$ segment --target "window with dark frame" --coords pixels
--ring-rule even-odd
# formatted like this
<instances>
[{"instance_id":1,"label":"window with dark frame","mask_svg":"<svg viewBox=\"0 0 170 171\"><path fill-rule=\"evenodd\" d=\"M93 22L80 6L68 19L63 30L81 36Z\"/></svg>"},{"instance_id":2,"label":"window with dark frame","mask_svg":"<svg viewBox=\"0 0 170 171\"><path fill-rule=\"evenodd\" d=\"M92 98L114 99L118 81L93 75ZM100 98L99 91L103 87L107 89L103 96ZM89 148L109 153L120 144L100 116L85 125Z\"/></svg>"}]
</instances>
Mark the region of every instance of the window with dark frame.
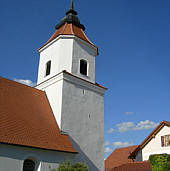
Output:
<instances>
[{"instance_id":1,"label":"window with dark frame","mask_svg":"<svg viewBox=\"0 0 170 171\"><path fill-rule=\"evenodd\" d=\"M87 61L82 59L81 61L80 59L80 73L87 76Z\"/></svg>"},{"instance_id":2,"label":"window with dark frame","mask_svg":"<svg viewBox=\"0 0 170 171\"><path fill-rule=\"evenodd\" d=\"M161 143L162 147L166 146L170 146L170 135L164 135L166 136L161 136Z\"/></svg>"},{"instance_id":3,"label":"window with dark frame","mask_svg":"<svg viewBox=\"0 0 170 171\"><path fill-rule=\"evenodd\" d=\"M50 75L51 67L51 61L48 61L46 64L46 72L45 76L46 76Z\"/></svg>"},{"instance_id":4,"label":"window with dark frame","mask_svg":"<svg viewBox=\"0 0 170 171\"><path fill-rule=\"evenodd\" d=\"M34 171L35 169L35 162L29 159L27 159L24 161L23 170L24 171Z\"/></svg>"}]
</instances>

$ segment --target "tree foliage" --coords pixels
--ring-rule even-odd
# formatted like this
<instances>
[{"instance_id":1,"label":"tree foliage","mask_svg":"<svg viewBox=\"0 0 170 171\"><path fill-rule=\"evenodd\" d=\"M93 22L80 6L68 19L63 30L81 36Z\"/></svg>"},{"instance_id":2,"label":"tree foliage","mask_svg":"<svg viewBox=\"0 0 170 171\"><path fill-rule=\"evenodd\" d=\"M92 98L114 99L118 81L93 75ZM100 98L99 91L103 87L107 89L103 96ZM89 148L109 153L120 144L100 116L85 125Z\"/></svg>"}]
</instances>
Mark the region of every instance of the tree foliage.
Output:
<instances>
[{"instance_id":1,"label":"tree foliage","mask_svg":"<svg viewBox=\"0 0 170 171\"><path fill-rule=\"evenodd\" d=\"M150 162L152 166L152 171L170 171L170 155L166 154L157 154L155 155L151 155L149 158Z\"/></svg>"},{"instance_id":2,"label":"tree foliage","mask_svg":"<svg viewBox=\"0 0 170 171\"><path fill-rule=\"evenodd\" d=\"M74 164L73 165L70 161L66 161L62 163L61 163L57 169L52 169L49 171L88 171L87 166L83 163L78 162Z\"/></svg>"}]
</instances>

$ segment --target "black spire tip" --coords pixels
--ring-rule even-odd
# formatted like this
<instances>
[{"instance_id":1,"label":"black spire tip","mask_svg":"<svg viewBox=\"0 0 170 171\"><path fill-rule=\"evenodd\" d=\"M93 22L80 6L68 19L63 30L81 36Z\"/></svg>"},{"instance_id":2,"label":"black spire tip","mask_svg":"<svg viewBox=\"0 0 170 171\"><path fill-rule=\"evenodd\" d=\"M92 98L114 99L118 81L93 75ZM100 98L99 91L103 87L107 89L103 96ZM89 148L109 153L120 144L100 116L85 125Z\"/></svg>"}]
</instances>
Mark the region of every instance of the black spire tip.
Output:
<instances>
[{"instance_id":1,"label":"black spire tip","mask_svg":"<svg viewBox=\"0 0 170 171\"><path fill-rule=\"evenodd\" d=\"M72 0L71 3L70 9L73 9L74 11L74 0Z\"/></svg>"},{"instance_id":2,"label":"black spire tip","mask_svg":"<svg viewBox=\"0 0 170 171\"><path fill-rule=\"evenodd\" d=\"M76 15L77 15L77 13L74 9L74 0L71 0L71 3L70 8L66 13L66 15L71 14L69 13Z\"/></svg>"},{"instance_id":3,"label":"black spire tip","mask_svg":"<svg viewBox=\"0 0 170 171\"><path fill-rule=\"evenodd\" d=\"M74 1L72 0L71 1L70 9L66 12L66 16L62 19L60 23L58 25L57 24L55 28L58 29L66 23L71 23L76 26L84 30L85 30L85 29L84 25L80 24L79 18L77 17L77 13L74 9Z\"/></svg>"}]
</instances>

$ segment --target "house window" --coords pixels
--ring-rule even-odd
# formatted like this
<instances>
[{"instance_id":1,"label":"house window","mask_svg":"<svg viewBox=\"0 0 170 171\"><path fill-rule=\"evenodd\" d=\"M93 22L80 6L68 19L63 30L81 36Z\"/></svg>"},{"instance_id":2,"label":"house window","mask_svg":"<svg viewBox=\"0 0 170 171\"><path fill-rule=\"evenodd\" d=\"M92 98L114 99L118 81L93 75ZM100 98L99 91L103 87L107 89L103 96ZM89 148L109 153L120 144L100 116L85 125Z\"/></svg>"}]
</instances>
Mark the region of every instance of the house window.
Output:
<instances>
[{"instance_id":1,"label":"house window","mask_svg":"<svg viewBox=\"0 0 170 171\"><path fill-rule=\"evenodd\" d=\"M161 143L162 147L165 146L170 146L170 135L164 135L166 136L162 136L161 139Z\"/></svg>"},{"instance_id":2,"label":"house window","mask_svg":"<svg viewBox=\"0 0 170 171\"><path fill-rule=\"evenodd\" d=\"M27 159L24 161L23 170L24 171L34 171L35 169L35 165L34 161L30 160L31 159Z\"/></svg>"},{"instance_id":3,"label":"house window","mask_svg":"<svg viewBox=\"0 0 170 171\"><path fill-rule=\"evenodd\" d=\"M82 59L80 61L80 73L87 76L87 61Z\"/></svg>"},{"instance_id":4,"label":"house window","mask_svg":"<svg viewBox=\"0 0 170 171\"><path fill-rule=\"evenodd\" d=\"M51 61L48 61L46 64L46 71L45 76L46 76L50 75L51 65Z\"/></svg>"}]
</instances>

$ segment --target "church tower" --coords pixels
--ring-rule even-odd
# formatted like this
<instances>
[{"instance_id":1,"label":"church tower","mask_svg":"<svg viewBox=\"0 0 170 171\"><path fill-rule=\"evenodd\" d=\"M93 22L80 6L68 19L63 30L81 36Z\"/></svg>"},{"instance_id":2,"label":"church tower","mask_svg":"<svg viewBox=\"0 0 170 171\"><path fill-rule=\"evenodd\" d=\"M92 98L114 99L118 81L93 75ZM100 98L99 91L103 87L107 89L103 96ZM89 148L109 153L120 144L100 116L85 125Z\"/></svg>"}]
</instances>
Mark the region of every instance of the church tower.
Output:
<instances>
[{"instance_id":1,"label":"church tower","mask_svg":"<svg viewBox=\"0 0 170 171\"><path fill-rule=\"evenodd\" d=\"M96 83L95 78L95 58L98 54L98 49L86 36L84 32L85 28L81 23L74 8L73 0L72 0L70 8L66 13L66 15L55 28L56 30L49 40L39 49L40 59L39 64L38 79L36 88L45 91L52 109L54 115L61 131L62 132L68 134L74 146L78 153L74 159L74 161L79 161L84 162L88 165L89 171L104 171L104 93L106 88Z\"/></svg>"}]
</instances>

